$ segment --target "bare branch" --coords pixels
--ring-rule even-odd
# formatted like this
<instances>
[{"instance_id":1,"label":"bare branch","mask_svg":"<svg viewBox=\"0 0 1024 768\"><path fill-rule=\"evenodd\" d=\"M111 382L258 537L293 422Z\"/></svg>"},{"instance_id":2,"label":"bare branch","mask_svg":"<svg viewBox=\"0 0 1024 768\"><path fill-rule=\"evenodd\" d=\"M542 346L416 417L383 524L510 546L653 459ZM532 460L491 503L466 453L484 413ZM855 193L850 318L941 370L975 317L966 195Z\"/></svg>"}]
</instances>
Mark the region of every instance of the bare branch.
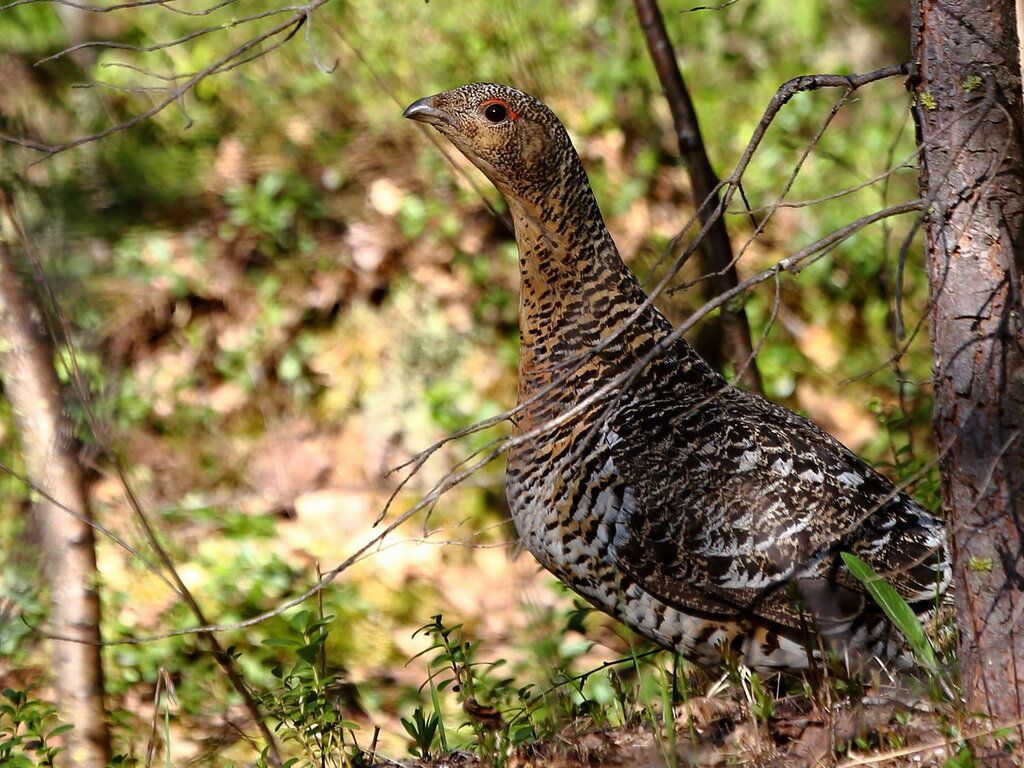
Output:
<instances>
[{"instance_id":1,"label":"bare branch","mask_svg":"<svg viewBox=\"0 0 1024 768\"><path fill-rule=\"evenodd\" d=\"M0 461L0 470L15 479L25 487L65 513L93 528L97 532L106 537L130 555L134 557L167 586L174 593L180 595L177 589L156 565L149 560L144 554L113 531L97 521L90 516L86 516L57 499L26 476Z\"/></svg>"},{"instance_id":2,"label":"bare branch","mask_svg":"<svg viewBox=\"0 0 1024 768\"><path fill-rule=\"evenodd\" d=\"M726 215L743 216L771 211L780 208L790 208L794 209L808 207L835 200L863 190L887 179L902 170L915 170L915 166L912 162L917 155L916 151L902 162L890 166L887 170L856 185L842 189L836 192L811 199L791 201L781 199L767 205L756 207L745 206L743 210L727 210Z\"/></svg>"},{"instance_id":3,"label":"bare branch","mask_svg":"<svg viewBox=\"0 0 1024 768\"><path fill-rule=\"evenodd\" d=\"M719 273L705 274L695 280L685 283L678 287L673 288L671 292L685 290L702 281L717 274L726 274L723 270L734 269L736 263L747 251L752 244L763 232L794 184L799 173L807 159L820 142L824 134L842 107L846 104L851 92L847 90L843 95L832 107L817 131L799 157L782 190L773 204L768 206L766 215L756 226L753 232L744 243L736 254L727 265L723 266Z\"/></svg>"},{"instance_id":4,"label":"bare branch","mask_svg":"<svg viewBox=\"0 0 1024 768\"><path fill-rule=\"evenodd\" d=\"M723 218L713 214L718 208L718 180L708 157L693 104L681 73L656 0L634 0L640 24L663 91L670 107L680 152L686 164L695 200L711 201L709 205L699 207L701 221L708 225L707 236L702 243L702 271L709 274L708 288L714 295L735 286L738 279L729 235ZM756 365L749 324L744 308L722 310L722 350L737 370L739 378L747 388L759 393L764 392Z\"/></svg>"},{"instance_id":5,"label":"bare branch","mask_svg":"<svg viewBox=\"0 0 1024 768\"><path fill-rule=\"evenodd\" d=\"M252 37L212 63L187 77L163 76L169 81L185 79L183 83L165 88L165 96L146 110L107 128L61 143L52 144L0 134L0 140L41 152L42 156L34 161L33 165L55 155L128 129L158 114L172 104L182 104L184 97L206 78L226 72L267 55L288 42L311 17L315 11L330 0L311 0L303 5L281 7L198 30L170 41L149 46L135 46L108 41L89 42L70 47L37 63L42 63L87 47L103 46L138 52L156 51L179 45L211 32L237 26L284 13L290 13L287 19ZM128 8L140 5L164 5L171 0L138 0L138 3L127 3L110 8ZM22 4L44 0L16 0L1 7L0 11ZM227 3L223 2L195 15L207 15ZM67 2L67 0L46 0L52 2ZM87 6L85 10L97 10Z\"/></svg>"},{"instance_id":6,"label":"bare branch","mask_svg":"<svg viewBox=\"0 0 1024 768\"><path fill-rule=\"evenodd\" d=\"M727 1L714 6L697 6L682 10L681 13L691 13L703 11L719 11L724 9L741 1L739 0L725 0Z\"/></svg>"},{"instance_id":7,"label":"bare branch","mask_svg":"<svg viewBox=\"0 0 1024 768\"><path fill-rule=\"evenodd\" d=\"M123 10L152 7L159 7L176 14L187 16L206 16L239 0L221 0L214 5L199 11L193 11L177 8L172 5L173 0L129 0L129 2L117 3L107 6L99 6L74 2L74 0L13 0L8 3L0 6L0 13L20 6L42 4L59 5L77 10L99 14L115 13Z\"/></svg>"},{"instance_id":8,"label":"bare branch","mask_svg":"<svg viewBox=\"0 0 1024 768\"><path fill-rule=\"evenodd\" d=\"M40 152L49 152L50 145L31 139L13 136L0 132L0 142L2 142L31 149Z\"/></svg>"},{"instance_id":9,"label":"bare branch","mask_svg":"<svg viewBox=\"0 0 1024 768\"><path fill-rule=\"evenodd\" d=\"M302 8L295 6L285 6L229 21L222 24L212 25L160 43L144 46L107 40L89 41L67 47L51 55L35 61L36 67L82 50L96 47L113 50L121 50L139 53L151 53L176 47L211 33L233 28L288 12L296 13Z\"/></svg>"}]
</instances>

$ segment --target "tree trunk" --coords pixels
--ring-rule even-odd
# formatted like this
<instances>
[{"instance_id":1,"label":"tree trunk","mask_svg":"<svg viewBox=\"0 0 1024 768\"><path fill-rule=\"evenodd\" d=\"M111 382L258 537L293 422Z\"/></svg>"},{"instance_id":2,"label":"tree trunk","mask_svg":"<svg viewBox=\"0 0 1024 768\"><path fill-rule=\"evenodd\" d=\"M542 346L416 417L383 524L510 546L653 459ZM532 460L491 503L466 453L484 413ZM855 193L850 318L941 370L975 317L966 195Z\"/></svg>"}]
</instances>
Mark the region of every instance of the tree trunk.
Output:
<instances>
[{"instance_id":1,"label":"tree trunk","mask_svg":"<svg viewBox=\"0 0 1024 768\"><path fill-rule=\"evenodd\" d=\"M931 203L926 224L926 244L930 286L935 402L934 425L942 457L943 495L951 526L962 678L967 706L1003 722L1024 718L1024 343L1022 294L1024 269L1024 149L1022 145L1021 78L1014 3L988 0L918 0L915 6L913 37L920 78L916 84L922 195ZM984 765L995 766L1001 758L993 754Z\"/></svg>"},{"instance_id":2,"label":"tree trunk","mask_svg":"<svg viewBox=\"0 0 1024 768\"><path fill-rule=\"evenodd\" d=\"M52 677L62 718L75 726L65 737L66 751L58 760L65 765L87 768L103 768L110 758L110 743L103 697L103 679L99 641L100 602L95 588L96 570L93 530L88 523L89 510L70 425L64 415L51 347L32 327L32 306L14 266L11 252L0 238L0 370L5 394L11 404L21 443L26 475L41 493L35 496L34 511L41 536L43 553L42 566L50 591L49 627L54 634L81 642L52 640ZM75 512L74 516L59 505Z\"/></svg>"}]
</instances>

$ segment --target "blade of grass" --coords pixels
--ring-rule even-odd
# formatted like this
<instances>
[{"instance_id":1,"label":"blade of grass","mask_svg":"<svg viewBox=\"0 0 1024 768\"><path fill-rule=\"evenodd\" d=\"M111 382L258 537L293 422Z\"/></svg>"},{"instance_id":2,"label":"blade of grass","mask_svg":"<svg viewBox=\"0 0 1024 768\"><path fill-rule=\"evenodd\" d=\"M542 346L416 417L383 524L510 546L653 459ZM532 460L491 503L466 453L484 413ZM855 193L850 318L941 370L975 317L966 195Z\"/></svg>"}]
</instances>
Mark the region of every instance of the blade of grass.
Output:
<instances>
[{"instance_id":1,"label":"blade of grass","mask_svg":"<svg viewBox=\"0 0 1024 768\"><path fill-rule=\"evenodd\" d=\"M933 647L916 613L889 583L875 573L867 563L851 553L843 552L841 556L848 569L865 587L869 593L888 618L905 637L919 661L933 671L937 671L940 666Z\"/></svg>"},{"instance_id":2,"label":"blade of grass","mask_svg":"<svg viewBox=\"0 0 1024 768\"><path fill-rule=\"evenodd\" d=\"M449 749L446 737L446 731L443 712L436 687L433 681L433 670L428 670L432 704L434 712L438 719L438 734L441 747L445 755L449 754Z\"/></svg>"}]
</instances>

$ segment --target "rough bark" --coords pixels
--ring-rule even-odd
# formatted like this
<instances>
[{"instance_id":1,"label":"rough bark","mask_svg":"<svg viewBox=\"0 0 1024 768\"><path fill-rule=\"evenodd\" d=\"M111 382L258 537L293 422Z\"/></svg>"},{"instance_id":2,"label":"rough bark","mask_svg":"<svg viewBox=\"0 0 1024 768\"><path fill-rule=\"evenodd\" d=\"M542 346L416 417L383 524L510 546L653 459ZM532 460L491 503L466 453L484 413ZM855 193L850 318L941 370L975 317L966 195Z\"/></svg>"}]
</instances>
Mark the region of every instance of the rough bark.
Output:
<instances>
[{"instance_id":1,"label":"rough bark","mask_svg":"<svg viewBox=\"0 0 1024 768\"><path fill-rule=\"evenodd\" d=\"M986 712L999 722L1024 717L1024 343L1022 294L1024 267L1024 147L1022 143L1021 80L1014 3L985 0L919 0L915 5L914 47L920 76L916 84L922 195L932 203L926 222L927 263L930 283L935 405L934 424L942 459L944 502L950 519L954 557L957 617L961 638L960 659L965 696L970 709ZM992 755L984 765L997 765L1000 758Z\"/></svg>"},{"instance_id":2,"label":"rough bark","mask_svg":"<svg viewBox=\"0 0 1024 768\"><path fill-rule=\"evenodd\" d=\"M70 426L63 412L59 386L53 366L53 352L48 342L35 332L32 321L33 309L6 244L0 239L0 374L5 395L13 407L15 426L19 434L26 475L49 499L37 493L33 509L41 539L43 572L50 591L49 629L56 635L81 641L52 640L52 678L62 719L75 727L65 735L66 752L57 760L64 765L88 768L105 766L110 757L110 742L103 697L103 678L99 640L100 601L95 587L96 571L93 530L87 522L90 512ZM75 517L52 500L75 512Z\"/></svg>"},{"instance_id":3,"label":"rough bark","mask_svg":"<svg viewBox=\"0 0 1024 768\"><path fill-rule=\"evenodd\" d=\"M705 227L711 222L699 252L702 273L709 276L706 283L711 298L736 287L738 280L731 243L723 218L717 214L720 199L717 190L719 180L712 167L704 145L696 113L680 70L656 0L635 0L637 15L663 91L669 104L681 156L686 164L696 205L700 206L700 220ZM748 320L744 308L722 307L720 322L720 354L734 365L739 380L749 389L761 394L762 388L756 363Z\"/></svg>"}]
</instances>

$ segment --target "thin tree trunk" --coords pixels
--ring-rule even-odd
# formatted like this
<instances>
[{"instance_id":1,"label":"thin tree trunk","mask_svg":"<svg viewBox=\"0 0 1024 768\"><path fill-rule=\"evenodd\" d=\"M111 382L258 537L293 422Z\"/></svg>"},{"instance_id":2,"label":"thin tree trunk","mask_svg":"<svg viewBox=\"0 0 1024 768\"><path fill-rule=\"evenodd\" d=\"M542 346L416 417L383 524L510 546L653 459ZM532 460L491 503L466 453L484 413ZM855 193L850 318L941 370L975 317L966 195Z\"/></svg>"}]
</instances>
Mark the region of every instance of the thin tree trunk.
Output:
<instances>
[{"instance_id":1,"label":"thin tree trunk","mask_svg":"<svg viewBox=\"0 0 1024 768\"><path fill-rule=\"evenodd\" d=\"M669 104L681 156L686 164L696 205L700 207L700 220L705 226L714 218L701 244L700 253L702 272L710 276L707 281L710 298L722 294L736 286L738 281L730 239L723 218L716 214L720 199L716 189L719 182L707 155L695 110L676 60L675 54L656 0L635 0L637 15L663 91ZM741 382L750 390L761 393L762 387L756 363L748 320L744 309L723 307L721 312L720 355L732 363Z\"/></svg>"},{"instance_id":2,"label":"thin tree trunk","mask_svg":"<svg viewBox=\"0 0 1024 768\"><path fill-rule=\"evenodd\" d=\"M940 449L945 451L942 464L944 502L951 521L958 625L961 635L960 662L968 708L990 714L997 722L1024 718L1024 329L1024 283L1024 145L1022 141L1021 80L1014 3L985 0L919 0L915 5L914 47L920 75L916 86L922 195L932 203L926 224L927 263L930 283L935 405L934 424ZM983 764L996 767L1002 758L992 754Z\"/></svg>"},{"instance_id":3,"label":"thin tree trunk","mask_svg":"<svg viewBox=\"0 0 1024 768\"><path fill-rule=\"evenodd\" d=\"M0 371L5 395L12 404L16 428L19 433L26 475L45 494L76 513L76 517L44 497L35 498L34 509L43 549L42 567L50 592L49 626L55 635L72 638L81 642L52 640L52 677L62 718L75 727L64 736L68 751L59 759L62 764L85 768L103 768L110 758L110 742L104 704L99 625L101 604L95 587L96 571L93 530L87 522L90 514L71 429L62 409L60 391L53 365L53 352L48 342L34 331L32 307L6 244L0 238Z\"/></svg>"}]
</instances>

